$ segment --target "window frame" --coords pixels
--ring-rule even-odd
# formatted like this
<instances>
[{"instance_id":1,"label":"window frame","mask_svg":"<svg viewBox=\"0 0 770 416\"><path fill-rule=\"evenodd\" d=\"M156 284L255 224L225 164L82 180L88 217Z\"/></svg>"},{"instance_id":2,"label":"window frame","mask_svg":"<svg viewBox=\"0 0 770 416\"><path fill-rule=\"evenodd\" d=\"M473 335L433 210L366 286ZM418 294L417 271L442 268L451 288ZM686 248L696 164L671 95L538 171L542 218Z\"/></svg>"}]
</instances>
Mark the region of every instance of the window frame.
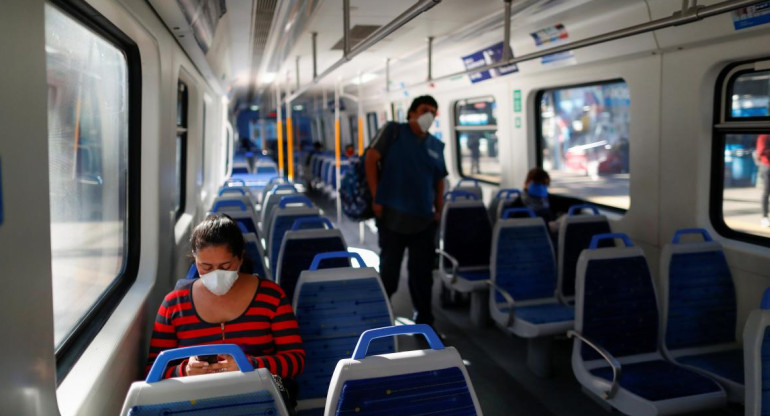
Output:
<instances>
[{"instance_id":1,"label":"window frame","mask_svg":"<svg viewBox=\"0 0 770 416\"><path fill-rule=\"evenodd\" d=\"M500 160L500 156L499 147L500 137L497 133L499 130L499 115L495 117L496 124L492 125L474 126L459 126L459 119L458 106L461 101L476 100L481 100L486 98L490 98L493 104L497 106L497 98L492 94L479 96L468 97L455 100L452 104L452 123L451 127L454 138L455 152L455 166L461 178L475 180L482 183L500 186L502 179L502 164ZM497 175L498 179L497 181L488 178L496 175L474 174L467 174L463 171L460 138L458 127L464 127L462 128L473 127L465 131L473 131L471 130L481 131L494 130L489 126L493 126L498 138L498 155L497 159L501 169L501 173Z\"/></svg>"},{"instance_id":2,"label":"window frame","mask_svg":"<svg viewBox=\"0 0 770 416\"><path fill-rule=\"evenodd\" d=\"M121 208L126 210L126 231L124 235L124 259L121 271L105 289L102 294L62 340L59 346L55 348L56 373L57 383L61 383L89 345L106 323L137 277L140 253L141 187L141 100L142 96L141 59L138 46L132 39L90 5L81 0L47 0L50 4L114 46L124 54L126 60L127 82L128 124L127 145L127 184L124 204Z\"/></svg>"},{"instance_id":3,"label":"window frame","mask_svg":"<svg viewBox=\"0 0 770 416\"><path fill-rule=\"evenodd\" d=\"M712 126L712 139L709 196L709 218L712 226L719 235L729 239L766 247L770 247L770 237L766 237L733 229L729 227L725 221L723 209L724 193L724 172L725 166L724 151L727 134L767 134L770 129L770 116L754 117L733 117L731 105L732 87L734 80L745 73L765 71L770 70L770 56L746 61L735 62L725 67L720 73L716 80L715 89ZM756 64L764 64L759 69Z\"/></svg>"},{"instance_id":4,"label":"window frame","mask_svg":"<svg viewBox=\"0 0 770 416\"><path fill-rule=\"evenodd\" d=\"M179 189L178 201L174 201L175 215L175 221L178 221L186 211L187 189L187 176L189 144L190 120L190 89L185 79L180 72L177 77L177 90L175 126L175 157L177 147L179 147L180 159L177 167L179 174L177 185ZM181 86L184 86L184 91L179 90ZM180 100L182 100L181 105L180 109ZM181 110L181 121L180 118L180 112Z\"/></svg>"},{"instance_id":5,"label":"window frame","mask_svg":"<svg viewBox=\"0 0 770 416\"><path fill-rule=\"evenodd\" d=\"M621 77L605 80L555 86L539 89L535 95L534 106L535 127L534 131L535 151L535 159L536 167L543 168L543 163L542 122L542 117L540 109L540 103L545 93L551 91L555 90L599 86L608 84L623 83L628 87L628 82ZM570 205L587 203L595 206L601 210L616 214L625 215L632 205L632 197L630 185L631 181L630 166L629 169L629 209L621 208L589 201L573 195L565 194L551 194L549 191L549 198L567 202ZM629 150L631 146L631 137L629 137ZM630 161L630 150L629 152L629 163Z\"/></svg>"}]
</instances>

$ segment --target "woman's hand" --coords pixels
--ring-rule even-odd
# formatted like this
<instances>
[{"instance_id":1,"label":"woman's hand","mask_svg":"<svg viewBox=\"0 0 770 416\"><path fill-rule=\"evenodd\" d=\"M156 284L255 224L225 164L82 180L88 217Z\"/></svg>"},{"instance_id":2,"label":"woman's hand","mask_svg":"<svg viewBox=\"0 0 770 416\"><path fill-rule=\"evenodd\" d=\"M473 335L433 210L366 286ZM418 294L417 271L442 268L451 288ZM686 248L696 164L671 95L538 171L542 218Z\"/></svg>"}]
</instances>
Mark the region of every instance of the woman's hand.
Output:
<instances>
[{"instance_id":1,"label":"woman's hand","mask_svg":"<svg viewBox=\"0 0 770 416\"><path fill-rule=\"evenodd\" d=\"M219 362L211 364L205 361L199 361L197 356L189 357L188 362L185 368L185 375L189 376L238 370L238 367L233 358L229 355L218 355Z\"/></svg>"}]
</instances>

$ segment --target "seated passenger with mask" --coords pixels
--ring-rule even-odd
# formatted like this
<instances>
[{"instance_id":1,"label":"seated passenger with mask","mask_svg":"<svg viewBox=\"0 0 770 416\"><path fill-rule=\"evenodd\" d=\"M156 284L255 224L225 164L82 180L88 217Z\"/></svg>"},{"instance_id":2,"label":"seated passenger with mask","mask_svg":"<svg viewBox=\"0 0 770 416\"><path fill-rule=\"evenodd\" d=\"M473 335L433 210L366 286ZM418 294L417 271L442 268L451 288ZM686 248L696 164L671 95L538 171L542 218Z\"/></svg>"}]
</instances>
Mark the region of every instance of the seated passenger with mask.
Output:
<instances>
[{"instance_id":1,"label":"seated passenger with mask","mask_svg":"<svg viewBox=\"0 0 770 416\"><path fill-rule=\"evenodd\" d=\"M305 354L290 301L278 284L247 273L239 272L243 263L245 242L237 223L226 214L209 215L193 231L190 243L196 266L201 275L200 279L190 280L166 296L155 319L147 367L148 372L160 351L174 348L216 343L238 344L255 368L267 368L273 375L288 379L283 382L291 394L295 384L290 380L300 374L304 368ZM164 378L196 375L239 370L233 358L228 355L192 357L165 370Z\"/></svg>"},{"instance_id":2,"label":"seated passenger with mask","mask_svg":"<svg viewBox=\"0 0 770 416\"><path fill-rule=\"evenodd\" d=\"M548 197L548 187L550 184L550 177L548 173L541 168L533 168L527 174L522 194L513 204L513 206L523 206L531 209L538 216L544 219L548 223L554 220L554 215L551 209Z\"/></svg>"}]
</instances>

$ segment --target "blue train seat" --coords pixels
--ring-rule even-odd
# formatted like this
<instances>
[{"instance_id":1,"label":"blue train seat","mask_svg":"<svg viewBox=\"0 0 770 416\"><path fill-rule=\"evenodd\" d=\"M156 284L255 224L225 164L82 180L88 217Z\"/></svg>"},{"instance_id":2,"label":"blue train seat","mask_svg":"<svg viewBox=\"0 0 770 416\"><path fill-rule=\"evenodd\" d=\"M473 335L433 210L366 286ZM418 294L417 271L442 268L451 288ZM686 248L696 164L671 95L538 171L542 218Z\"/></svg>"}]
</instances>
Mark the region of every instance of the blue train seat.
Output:
<instances>
[{"instance_id":1,"label":"blue train seat","mask_svg":"<svg viewBox=\"0 0 770 416\"><path fill-rule=\"evenodd\" d=\"M664 247L661 256L661 291L663 320L666 324L661 326L664 352L666 356L678 363L703 372L717 380L724 387L731 401L744 402L744 384L743 350L736 336L737 316L737 303L734 283L721 245L713 240L705 229L684 229L676 232L672 242ZM681 237L687 234L700 234L704 241L687 243L680 242Z\"/></svg>"},{"instance_id":2,"label":"blue train seat","mask_svg":"<svg viewBox=\"0 0 770 416\"><path fill-rule=\"evenodd\" d=\"M745 367L745 415L760 415L765 416L770 414L770 287L764 293L759 309L752 311L747 319L743 334L743 344Z\"/></svg>"},{"instance_id":3,"label":"blue train seat","mask_svg":"<svg viewBox=\"0 0 770 416\"><path fill-rule=\"evenodd\" d=\"M347 251L347 245L340 229L334 229L330 221L324 217L309 217L296 220L290 230L286 232L282 241L278 256L275 281L282 287L288 298L292 299L295 287L301 272L309 268L318 253ZM349 263L337 261L334 267L345 267ZM304 228L308 226L313 226L321 228Z\"/></svg>"},{"instance_id":4,"label":"blue train seat","mask_svg":"<svg viewBox=\"0 0 770 416\"><path fill-rule=\"evenodd\" d=\"M237 164L232 167L232 174L248 174L252 173L248 165L244 163L245 164Z\"/></svg>"},{"instance_id":5,"label":"blue train seat","mask_svg":"<svg viewBox=\"0 0 770 416\"><path fill-rule=\"evenodd\" d=\"M489 311L488 298L488 281L490 277L489 267L491 240L491 228L484 203L468 191L457 190L446 193L440 226L438 253L441 257L439 263L439 274L444 285L451 289L464 293L471 293L471 319L476 326L484 326L488 318Z\"/></svg>"},{"instance_id":6,"label":"blue train seat","mask_svg":"<svg viewBox=\"0 0 770 416\"><path fill-rule=\"evenodd\" d=\"M606 217L600 214L596 207L584 204L571 206L567 215L561 222L558 236L557 259L558 284L557 288L560 298L566 302L575 297L575 272L578 258L583 250L589 247L593 236L611 232L609 223ZM593 212L589 215L581 215L583 209L588 209ZM603 247L610 247L612 242L608 240L602 242Z\"/></svg>"},{"instance_id":7,"label":"blue train seat","mask_svg":"<svg viewBox=\"0 0 770 416\"><path fill-rule=\"evenodd\" d=\"M299 195L284 195L281 199L277 207L271 214L270 228L266 238L267 242L267 254L269 258L269 263L271 271L276 271L278 264L278 259L279 253L284 236L293 226L297 219L309 217L320 217L320 210L311 203L305 196Z\"/></svg>"},{"instance_id":8,"label":"blue train seat","mask_svg":"<svg viewBox=\"0 0 770 416\"><path fill-rule=\"evenodd\" d=\"M490 203L488 210L488 214L491 226L494 227L497 221L501 216L504 210L512 207L514 202L521 194L521 190L510 188L512 189L500 189Z\"/></svg>"},{"instance_id":9,"label":"blue train seat","mask_svg":"<svg viewBox=\"0 0 770 416\"><path fill-rule=\"evenodd\" d=\"M262 278L270 280L274 280L274 277L266 264L266 258L262 244L256 233L244 233L245 247L245 256L249 258L253 266L252 273L257 275Z\"/></svg>"},{"instance_id":10,"label":"blue train seat","mask_svg":"<svg viewBox=\"0 0 770 416\"><path fill-rule=\"evenodd\" d=\"M256 213L256 207L251 198L245 195L235 194L226 194L221 196L217 196L212 203L211 212L221 212L226 213L232 211L250 211Z\"/></svg>"},{"instance_id":11,"label":"blue train seat","mask_svg":"<svg viewBox=\"0 0 770 416\"><path fill-rule=\"evenodd\" d=\"M257 219L256 215L253 210L247 211L236 211L227 211L223 213L229 216L239 224L243 233L254 233L259 239L261 236L257 226ZM207 215L212 214L212 212L208 212Z\"/></svg>"},{"instance_id":12,"label":"blue train seat","mask_svg":"<svg viewBox=\"0 0 770 416\"><path fill-rule=\"evenodd\" d=\"M581 252L577 265L575 330L567 333L573 337L572 365L575 376L583 387L606 404L627 415L655 415L694 412L723 406L726 401L726 393L714 380L665 359L659 347L659 317L656 295L647 262L641 249L634 246L625 234L603 234L594 236L588 250ZM599 248L600 239L622 238L626 247Z\"/></svg>"},{"instance_id":13,"label":"blue train seat","mask_svg":"<svg viewBox=\"0 0 770 416\"><path fill-rule=\"evenodd\" d=\"M335 369L329 389L325 411L325 416L354 414L363 416L384 415L424 415L439 416L462 415L481 415L481 408L462 360L456 349L452 347L444 347L437 335L427 324L405 325L369 330L363 333L351 358L340 360ZM372 339L417 333L427 338L430 349L366 356Z\"/></svg>"},{"instance_id":14,"label":"blue train seat","mask_svg":"<svg viewBox=\"0 0 770 416\"><path fill-rule=\"evenodd\" d=\"M272 188L270 192L266 193L266 198L263 200L260 213L260 218L261 228L265 237L268 238L270 217L275 207L283 196L289 195L298 194L297 189L291 184L281 184Z\"/></svg>"},{"instance_id":15,"label":"blue train seat","mask_svg":"<svg viewBox=\"0 0 770 416\"><path fill-rule=\"evenodd\" d=\"M324 408L328 387L338 361L351 356L362 333L366 330L393 325L393 314L385 291L377 272L372 268L366 266L356 253L332 253L347 262L352 258L357 258L360 268L349 267L317 269L321 261L314 261L316 268L302 271L293 300L293 304L307 357L304 371L296 380L299 385L298 409L300 414L312 408ZM374 354L394 353L396 349L394 338L372 344ZM327 255L327 265L332 258Z\"/></svg>"},{"instance_id":16,"label":"blue train seat","mask_svg":"<svg viewBox=\"0 0 770 416\"><path fill-rule=\"evenodd\" d=\"M550 362L551 335L564 333L574 325L574 307L560 303L556 295L557 276L553 250L547 226L542 218L536 217L534 212L528 208L508 208L494 227L492 243L490 293L489 303L491 317L498 326L518 336L529 339L527 361L529 368L538 376L547 376L551 373ZM526 212L530 218L510 218L519 211Z\"/></svg>"},{"instance_id":17,"label":"blue train seat","mask_svg":"<svg viewBox=\"0 0 770 416\"><path fill-rule=\"evenodd\" d=\"M461 178L452 190L453 191L461 191L468 192L476 196L478 200L483 201L483 197L482 190L477 180L469 178Z\"/></svg>"},{"instance_id":18,"label":"blue train seat","mask_svg":"<svg viewBox=\"0 0 770 416\"><path fill-rule=\"evenodd\" d=\"M249 187L245 186L238 185L226 186L219 187L218 196L235 195L240 195L248 197L251 201L251 205L256 206L258 202L258 198Z\"/></svg>"},{"instance_id":19,"label":"blue train seat","mask_svg":"<svg viewBox=\"0 0 770 416\"><path fill-rule=\"evenodd\" d=\"M145 381L133 382L122 407L121 416L219 415L229 415L235 409L243 414L288 416L289 413L272 376L267 369L261 368L255 370L239 347L233 344L217 344L182 348L163 351L157 358ZM241 370L237 371L161 380L163 371L170 361L197 355L228 354L234 357Z\"/></svg>"},{"instance_id":20,"label":"blue train seat","mask_svg":"<svg viewBox=\"0 0 770 416\"><path fill-rule=\"evenodd\" d=\"M267 196L276 186L284 184L291 184L287 177L282 177L276 176L269 181L262 190L259 196L259 203L262 205L266 202Z\"/></svg>"}]
</instances>

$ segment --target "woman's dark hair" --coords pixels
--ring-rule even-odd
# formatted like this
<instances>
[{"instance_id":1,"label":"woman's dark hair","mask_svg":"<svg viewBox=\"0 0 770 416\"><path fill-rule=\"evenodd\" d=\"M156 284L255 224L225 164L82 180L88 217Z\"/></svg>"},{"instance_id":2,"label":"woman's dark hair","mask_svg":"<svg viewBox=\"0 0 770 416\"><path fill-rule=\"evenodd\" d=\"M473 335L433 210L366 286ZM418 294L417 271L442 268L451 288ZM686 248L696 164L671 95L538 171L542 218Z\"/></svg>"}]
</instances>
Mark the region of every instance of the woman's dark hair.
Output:
<instances>
[{"instance_id":1,"label":"woman's dark hair","mask_svg":"<svg viewBox=\"0 0 770 416\"><path fill-rule=\"evenodd\" d=\"M190 240L190 244L193 255L202 249L211 246L227 246L231 253L239 258L243 258L245 243L242 233L237 223L232 218L225 214L213 214L208 216L199 224L195 228L192 233Z\"/></svg>"},{"instance_id":2,"label":"woman's dark hair","mask_svg":"<svg viewBox=\"0 0 770 416\"><path fill-rule=\"evenodd\" d=\"M419 96L414 99L411 104L408 110L407 114L411 113L416 111L418 107L422 104L427 104L432 106L438 109L438 104L436 100L432 96L428 95L422 95L424 96Z\"/></svg>"},{"instance_id":3,"label":"woman's dark hair","mask_svg":"<svg viewBox=\"0 0 770 416\"><path fill-rule=\"evenodd\" d=\"M547 185L550 184L550 176L544 169L540 168L534 168L529 170L526 178L525 183L536 182L534 183L545 184Z\"/></svg>"}]
</instances>

